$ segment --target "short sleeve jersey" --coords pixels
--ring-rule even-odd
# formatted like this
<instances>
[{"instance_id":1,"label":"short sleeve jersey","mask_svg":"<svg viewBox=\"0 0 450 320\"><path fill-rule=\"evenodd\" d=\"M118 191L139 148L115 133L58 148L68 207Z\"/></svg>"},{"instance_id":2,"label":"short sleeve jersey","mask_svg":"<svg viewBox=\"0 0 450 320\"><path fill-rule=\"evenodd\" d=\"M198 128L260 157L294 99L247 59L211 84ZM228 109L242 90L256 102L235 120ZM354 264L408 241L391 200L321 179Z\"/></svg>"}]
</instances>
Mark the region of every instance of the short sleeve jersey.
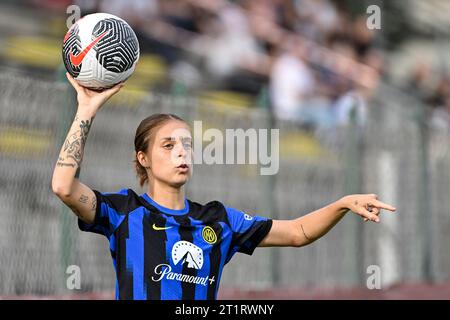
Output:
<instances>
[{"instance_id":1,"label":"short sleeve jersey","mask_svg":"<svg viewBox=\"0 0 450 320\"><path fill-rule=\"evenodd\" d=\"M269 233L273 220L257 216L253 216L238 210L224 206L221 202L213 201L203 205L186 199L184 209L176 210L163 207L151 199L148 194L137 195L132 189L123 189L116 193L104 193L94 190L97 200L97 207L94 221L91 225L78 220L80 230L102 234L108 238L114 267L116 272L116 299L189 300L216 300L222 270L237 251L251 255L260 242Z\"/></svg>"}]
</instances>

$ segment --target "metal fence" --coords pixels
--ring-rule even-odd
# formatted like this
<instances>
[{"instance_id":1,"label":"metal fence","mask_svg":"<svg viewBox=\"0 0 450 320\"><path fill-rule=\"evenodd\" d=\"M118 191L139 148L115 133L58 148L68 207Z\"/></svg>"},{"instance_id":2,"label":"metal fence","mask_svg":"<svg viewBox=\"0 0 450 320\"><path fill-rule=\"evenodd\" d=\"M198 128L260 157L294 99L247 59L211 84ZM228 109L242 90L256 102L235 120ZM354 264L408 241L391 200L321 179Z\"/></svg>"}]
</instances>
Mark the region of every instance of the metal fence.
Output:
<instances>
[{"instance_id":1,"label":"metal fence","mask_svg":"<svg viewBox=\"0 0 450 320\"><path fill-rule=\"evenodd\" d=\"M309 246L301 248L258 248L251 257L239 253L224 269L221 288L255 289L365 286L370 265L380 266L383 286L403 282L430 281L445 282L450 280L450 258L445 247L449 240L450 216L446 201L450 185L449 132L428 127L417 101L394 90L382 87L370 105L368 122L362 127L356 124L317 134L308 133L293 123L275 122L274 127L280 129L280 167L277 175L261 176L257 165L195 165L193 178L187 186L188 198L201 203L216 200L253 214L282 219L295 218L336 200L347 193L362 192L377 193L384 201L393 203L397 208L397 214L382 213L382 224L364 223L357 215L349 214L323 238ZM106 238L79 231L75 216L51 193L51 176L58 153L73 117L75 99L73 90L64 84L38 81L18 75L2 74L0 80L0 245L0 295L61 295L75 293L66 288L67 267L74 264L81 268L82 292L114 291L115 282L114 272ZM268 128L271 124L268 110L260 108L246 109L218 107L192 98L150 93L138 99L132 92L124 92L100 111L96 118L87 143L80 179L92 188L109 193L128 186L141 194L133 168L133 140L136 127L143 118L155 112L170 112L178 114L189 122L202 119L204 127L225 128Z\"/></svg>"}]
</instances>

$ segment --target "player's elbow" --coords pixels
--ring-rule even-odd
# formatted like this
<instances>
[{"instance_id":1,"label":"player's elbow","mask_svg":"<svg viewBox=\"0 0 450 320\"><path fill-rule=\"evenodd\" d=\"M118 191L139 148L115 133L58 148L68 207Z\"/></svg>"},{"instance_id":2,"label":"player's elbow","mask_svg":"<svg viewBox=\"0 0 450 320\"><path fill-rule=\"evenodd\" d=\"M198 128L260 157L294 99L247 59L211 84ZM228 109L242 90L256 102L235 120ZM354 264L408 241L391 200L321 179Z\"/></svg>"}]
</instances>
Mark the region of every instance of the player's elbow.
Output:
<instances>
[{"instance_id":1,"label":"player's elbow","mask_svg":"<svg viewBox=\"0 0 450 320\"><path fill-rule=\"evenodd\" d=\"M52 190L55 195L62 200L70 198L72 191L70 187L62 184L54 183L53 181L52 186Z\"/></svg>"},{"instance_id":2,"label":"player's elbow","mask_svg":"<svg viewBox=\"0 0 450 320\"><path fill-rule=\"evenodd\" d=\"M291 245L292 247L296 247L298 248L303 246L307 244L305 241L305 240L300 234L296 233L291 237Z\"/></svg>"},{"instance_id":3,"label":"player's elbow","mask_svg":"<svg viewBox=\"0 0 450 320\"><path fill-rule=\"evenodd\" d=\"M293 241L293 242L292 246L298 248L308 245L315 241L315 239L308 239L299 235L300 236L296 236L296 237Z\"/></svg>"},{"instance_id":4,"label":"player's elbow","mask_svg":"<svg viewBox=\"0 0 450 320\"><path fill-rule=\"evenodd\" d=\"M315 240L311 238L306 236L306 234L300 229L296 226L296 227L291 230L291 237L290 235L291 241L291 246L294 247L302 247L311 243Z\"/></svg>"},{"instance_id":5,"label":"player's elbow","mask_svg":"<svg viewBox=\"0 0 450 320\"><path fill-rule=\"evenodd\" d=\"M54 175L52 179L52 189L53 193L59 197L63 201L71 197L73 192L74 182L72 182L67 179L59 177Z\"/></svg>"},{"instance_id":6,"label":"player's elbow","mask_svg":"<svg viewBox=\"0 0 450 320\"><path fill-rule=\"evenodd\" d=\"M305 245L305 240L298 231L294 228L293 228L290 233L290 246L295 247L301 247Z\"/></svg>"}]
</instances>

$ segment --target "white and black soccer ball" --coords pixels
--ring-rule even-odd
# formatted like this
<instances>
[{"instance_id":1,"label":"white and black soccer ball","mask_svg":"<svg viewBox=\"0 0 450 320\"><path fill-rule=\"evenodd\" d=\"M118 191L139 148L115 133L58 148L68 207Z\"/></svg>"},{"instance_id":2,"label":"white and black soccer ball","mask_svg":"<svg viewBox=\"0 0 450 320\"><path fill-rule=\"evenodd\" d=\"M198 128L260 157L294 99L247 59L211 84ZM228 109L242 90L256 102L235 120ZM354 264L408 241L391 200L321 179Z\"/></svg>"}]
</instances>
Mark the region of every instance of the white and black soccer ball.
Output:
<instances>
[{"instance_id":1,"label":"white and black soccer ball","mask_svg":"<svg viewBox=\"0 0 450 320\"><path fill-rule=\"evenodd\" d=\"M138 61L140 52L137 38L132 28L122 19L114 15L103 13L96 13L85 16L76 22L68 31L64 39L62 53L65 66L67 70L82 86L94 89L100 89L109 88L120 82L125 81L133 72Z\"/></svg>"}]
</instances>

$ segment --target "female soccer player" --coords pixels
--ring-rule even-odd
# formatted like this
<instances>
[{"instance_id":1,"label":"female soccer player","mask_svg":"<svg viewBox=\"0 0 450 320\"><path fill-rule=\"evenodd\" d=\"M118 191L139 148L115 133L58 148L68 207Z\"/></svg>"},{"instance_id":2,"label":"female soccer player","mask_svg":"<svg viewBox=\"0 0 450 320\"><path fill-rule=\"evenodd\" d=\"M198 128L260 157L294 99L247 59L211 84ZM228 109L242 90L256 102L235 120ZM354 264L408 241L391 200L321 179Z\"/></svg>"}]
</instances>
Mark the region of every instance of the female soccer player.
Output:
<instances>
[{"instance_id":1,"label":"female soccer player","mask_svg":"<svg viewBox=\"0 0 450 320\"><path fill-rule=\"evenodd\" d=\"M293 220L273 220L257 216L252 216L214 201L202 205L186 199L184 186L191 175L192 142L188 125L176 115L156 114L143 120L137 129L135 138L136 168L142 186L147 183L147 192L140 196L130 189L123 189L116 193L101 193L81 183L75 175L82 162L85 144L94 118L101 107L109 98L120 90L122 84L99 93L80 86L74 79L67 75L70 82L77 92L78 108L75 118L60 152L53 174L52 185L53 192L77 215L80 230L104 234L108 238L116 274L116 299L216 299L223 267L237 251L251 255L256 247L286 246L301 247L311 243L324 235L350 210L367 220L378 222L381 208L395 212L395 208L378 200L375 194L348 195L325 207Z\"/></svg>"}]
</instances>

